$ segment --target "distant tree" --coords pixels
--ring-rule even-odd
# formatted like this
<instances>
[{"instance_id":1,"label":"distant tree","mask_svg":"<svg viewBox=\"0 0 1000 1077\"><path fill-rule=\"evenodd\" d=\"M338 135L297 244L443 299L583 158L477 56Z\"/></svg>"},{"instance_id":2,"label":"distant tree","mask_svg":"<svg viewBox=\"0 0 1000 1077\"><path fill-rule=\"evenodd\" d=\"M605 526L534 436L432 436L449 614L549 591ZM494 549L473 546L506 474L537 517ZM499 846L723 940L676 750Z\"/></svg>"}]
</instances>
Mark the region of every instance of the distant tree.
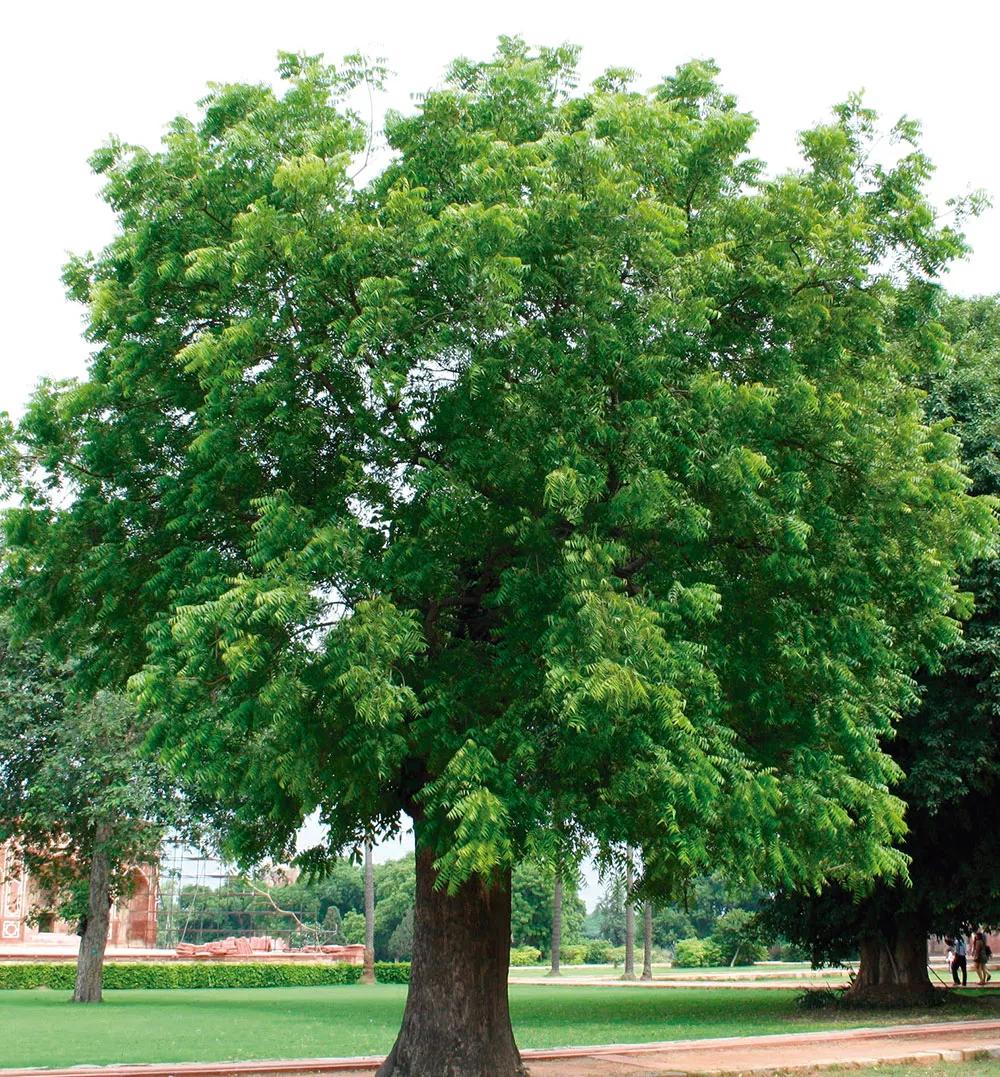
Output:
<instances>
[{"instance_id":1,"label":"distant tree","mask_svg":"<svg viewBox=\"0 0 1000 1077\"><path fill-rule=\"evenodd\" d=\"M624 944L625 948L624 965L622 978L628 980L635 980L634 956L635 944L635 916L634 867L631 852L626 855L626 862L624 883L625 917Z\"/></svg>"},{"instance_id":2,"label":"distant tree","mask_svg":"<svg viewBox=\"0 0 1000 1077\"><path fill-rule=\"evenodd\" d=\"M413 950L414 932L414 911L412 905L407 911L394 930L389 940L387 948L389 957L394 961L406 961L411 959Z\"/></svg>"},{"instance_id":3,"label":"distant tree","mask_svg":"<svg viewBox=\"0 0 1000 1077\"><path fill-rule=\"evenodd\" d=\"M552 901L551 935L550 950L550 976L560 976L561 950L563 943L563 880L561 871L556 869L554 873Z\"/></svg>"},{"instance_id":4,"label":"distant tree","mask_svg":"<svg viewBox=\"0 0 1000 1077\"><path fill-rule=\"evenodd\" d=\"M625 938L625 889L623 879L615 873L608 882L596 908L596 912L600 938L606 939L616 946L623 946Z\"/></svg>"},{"instance_id":5,"label":"distant tree","mask_svg":"<svg viewBox=\"0 0 1000 1077\"><path fill-rule=\"evenodd\" d=\"M654 942L657 946L670 948L680 939L696 937L697 933L690 917L683 911L675 907L654 908L653 919Z\"/></svg>"},{"instance_id":6,"label":"distant tree","mask_svg":"<svg viewBox=\"0 0 1000 1077\"><path fill-rule=\"evenodd\" d=\"M322 922L322 928L325 933L327 942L334 944L340 942L342 938L342 918L339 909L334 905L329 905L325 913Z\"/></svg>"},{"instance_id":7,"label":"distant tree","mask_svg":"<svg viewBox=\"0 0 1000 1077\"><path fill-rule=\"evenodd\" d=\"M643 967L641 980L652 980L653 917L653 907L651 902L647 900L643 903Z\"/></svg>"},{"instance_id":8,"label":"distant tree","mask_svg":"<svg viewBox=\"0 0 1000 1077\"><path fill-rule=\"evenodd\" d=\"M512 873L511 925L512 935L515 945L536 947L552 957L553 898L555 889L555 872L551 865L534 860L521 862ZM575 870L566 870L562 882L562 945L576 944L582 937L582 928L586 913L585 906L578 894L579 879Z\"/></svg>"},{"instance_id":9,"label":"distant tree","mask_svg":"<svg viewBox=\"0 0 1000 1077\"><path fill-rule=\"evenodd\" d=\"M755 914L743 909L736 908L725 912L716 922L710 937L717 947L721 963L731 965L748 965L764 958L766 950L761 937L761 925Z\"/></svg>"},{"instance_id":10,"label":"distant tree","mask_svg":"<svg viewBox=\"0 0 1000 1077\"><path fill-rule=\"evenodd\" d=\"M6 617L0 616L0 842L10 842L16 858L25 865L63 917L78 921L81 938L73 999L77 1002L101 1002L104 955L108 937L112 901L127 902L138 865L155 860L166 828L179 821L179 805L162 771L142 751L148 725L122 697L106 691L76 695L79 660L57 663L33 640L17 641Z\"/></svg>"},{"instance_id":11,"label":"distant tree","mask_svg":"<svg viewBox=\"0 0 1000 1077\"><path fill-rule=\"evenodd\" d=\"M342 918L341 931L345 944L364 944L365 938L365 921L364 914L351 909Z\"/></svg>"},{"instance_id":12,"label":"distant tree","mask_svg":"<svg viewBox=\"0 0 1000 1077\"><path fill-rule=\"evenodd\" d=\"M375 898L373 852L372 842L370 838L364 842L364 894L365 940L364 968L361 982L371 984L375 982L374 966L375 954ZM390 948L396 933L397 928L390 937ZM412 918L411 916L410 932L412 944Z\"/></svg>"},{"instance_id":13,"label":"distant tree","mask_svg":"<svg viewBox=\"0 0 1000 1077\"><path fill-rule=\"evenodd\" d=\"M416 865L414 854L410 853L400 858L375 864L373 873L375 908L374 941L375 956L380 960L388 959L388 945L393 932L415 903Z\"/></svg>"}]
</instances>

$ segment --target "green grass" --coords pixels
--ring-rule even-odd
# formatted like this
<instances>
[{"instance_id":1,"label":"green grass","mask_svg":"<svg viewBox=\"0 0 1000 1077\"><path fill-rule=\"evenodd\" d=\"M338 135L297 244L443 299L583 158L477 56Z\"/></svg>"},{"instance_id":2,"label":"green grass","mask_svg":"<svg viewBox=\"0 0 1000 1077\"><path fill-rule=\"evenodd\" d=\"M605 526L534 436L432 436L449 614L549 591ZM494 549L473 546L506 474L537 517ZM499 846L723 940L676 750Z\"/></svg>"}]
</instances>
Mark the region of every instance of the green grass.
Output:
<instances>
[{"instance_id":1,"label":"green grass","mask_svg":"<svg viewBox=\"0 0 1000 1077\"><path fill-rule=\"evenodd\" d=\"M707 975L717 976L738 975L740 979L752 978L764 980L776 978L794 983L798 976L820 979L829 979L835 982L847 982L847 971L843 969L824 969L813 972L808 963L784 963L780 964L731 967L677 968L664 964L653 964L653 979L684 977L695 979ZM562 973L567 978L612 978L621 976L622 968L608 965L574 965L562 964ZM540 966L519 966L510 968L510 980L546 976L549 966ZM789 977L788 973L795 973L796 977Z\"/></svg>"},{"instance_id":2,"label":"green grass","mask_svg":"<svg viewBox=\"0 0 1000 1077\"><path fill-rule=\"evenodd\" d=\"M61 1066L84 1063L233 1060L239 1059L380 1054L390 1049L399 1025L406 989L403 985L254 989L108 991L104 1005L89 1007L70 1005L61 991L0 991L0 1066ZM516 984L510 992L515 1033L522 1048L800 1031L926 1019L994 1017L1000 1014L1000 998L964 996L928 1013L797 1013L794 990L697 990L672 991L614 990L587 986L556 988Z\"/></svg>"}]
</instances>

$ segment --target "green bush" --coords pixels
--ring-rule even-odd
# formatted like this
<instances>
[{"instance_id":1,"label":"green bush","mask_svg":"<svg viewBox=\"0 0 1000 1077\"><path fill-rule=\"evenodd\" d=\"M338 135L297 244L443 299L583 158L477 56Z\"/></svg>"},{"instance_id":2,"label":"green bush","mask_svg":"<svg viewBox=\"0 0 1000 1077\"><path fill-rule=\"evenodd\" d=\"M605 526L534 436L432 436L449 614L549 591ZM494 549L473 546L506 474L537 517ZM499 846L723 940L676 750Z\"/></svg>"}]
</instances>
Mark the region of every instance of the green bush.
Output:
<instances>
[{"instance_id":1,"label":"green bush","mask_svg":"<svg viewBox=\"0 0 1000 1077\"><path fill-rule=\"evenodd\" d=\"M583 964L588 947L584 944L563 945L560 949L560 959L561 963L572 965Z\"/></svg>"},{"instance_id":2,"label":"green bush","mask_svg":"<svg viewBox=\"0 0 1000 1077\"><path fill-rule=\"evenodd\" d=\"M320 963L298 964L276 961L239 963L215 962L202 964L182 962L160 963L107 963L104 968L103 985L106 989L239 988L338 985L358 983L362 970L360 966ZM73 990L76 972L75 963L46 963L0 964L0 989L28 989L42 987Z\"/></svg>"},{"instance_id":3,"label":"green bush","mask_svg":"<svg viewBox=\"0 0 1000 1077\"><path fill-rule=\"evenodd\" d=\"M541 951L535 947L527 946L516 947L510 950L510 966L529 966L539 964L541 959Z\"/></svg>"},{"instance_id":4,"label":"green bush","mask_svg":"<svg viewBox=\"0 0 1000 1077\"><path fill-rule=\"evenodd\" d=\"M719 964L720 958L719 947L709 939L690 938L677 941L674 950L673 965L677 967L694 968L715 966Z\"/></svg>"},{"instance_id":5,"label":"green bush","mask_svg":"<svg viewBox=\"0 0 1000 1077\"><path fill-rule=\"evenodd\" d=\"M737 908L728 911L717 919L711 937L719 952L719 963L729 965L751 965L766 957L766 948L761 941L761 927L757 916L748 910Z\"/></svg>"},{"instance_id":6,"label":"green bush","mask_svg":"<svg viewBox=\"0 0 1000 1077\"><path fill-rule=\"evenodd\" d=\"M611 949L610 959L613 965L618 966L624 964L625 958L625 946L618 946Z\"/></svg>"},{"instance_id":7,"label":"green bush","mask_svg":"<svg viewBox=\"0 0 1000 1077\"><path fill-rule=\"evenodd\" d=\"M411 962L375 962L374 967L377 982L385 983L408 984L410 979Z\"/></svg>"},{"instance_id":8,"label":"green bush","mask_svg":"<svg viewBox=\"0 0 1000 1077\"><path fill-rule=\"evenodd\" d=\"M613 958L613 948L611 943L606 940L599 939L593 940L586 945L585 952L583 960L585 964L608 964L612 962Z\"/></svg>"}]
</instances>

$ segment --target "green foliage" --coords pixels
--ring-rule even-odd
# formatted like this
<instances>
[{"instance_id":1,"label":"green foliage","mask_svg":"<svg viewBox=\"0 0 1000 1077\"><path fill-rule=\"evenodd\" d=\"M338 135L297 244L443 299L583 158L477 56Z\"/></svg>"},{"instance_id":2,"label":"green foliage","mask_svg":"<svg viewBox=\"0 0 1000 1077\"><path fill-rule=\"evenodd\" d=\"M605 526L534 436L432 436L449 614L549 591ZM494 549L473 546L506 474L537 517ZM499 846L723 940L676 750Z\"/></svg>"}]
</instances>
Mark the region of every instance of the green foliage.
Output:
<instances>
[{"instance_id":1,"label":"green foliage","mask_svg":"<svg viewBox=\"0 0 1000 1077\"><path fill-rule=\"evenodd\" d=\"M111 899L129 894L136 866L155 856L167 826L181 822L180 806L161 767L142 752L148 725L125 699L108 691L77 695L77 685L86 663L79 657L56 662L34 639L17 640L8 617L0 612L0 843L10 842L52 904L47 910L77 921L87 910L87 881L93 857L100 852L109 862Z\"/></svg>"},{"instance_id":2,"label":"green foliage","mask_svg":"<svg viewBox=\"0 0 1000 1077\"><path fill-rule=\"evenodd\" d=\"M721 961L721 954L718 946L712 940L706 939L691 938L679 940L674 947L673 966L678 967L684 967L693 968L718 966Z\"/></svg>"},{"instance_id":3,"label":"green foliage","mask_svg":"<svg viewBox=\"0 0 1000 1077\"><path fill-rule=\"evenodd\" d=\"M510 962L511 966L530 966L539 964L541 960L541 950L535 947L527 946L519 946L517 947L512 947L510 953Z\"/></svg>"},{"instance_id":4,"label":"green foliage","mask_svg":"<svg viewBox=\"0 0 1000 1077\"><path fill-rule=\"evenodd\" d=\"M374 865L375 909L374 943L376 956L380 958L387 957L397 961L403 955L393 950L391 940L401 924L409 917L411 926L415 887L415 861L412 853L399 859Z\"/></svg>"},{"instance_id":5,"label":"green foliage","mask_svg":"<svg viewBox=\"0 0 1000 1077\"><path fill-rule=\"evenodd\" d=\"M414 936L413 907L411 907L406 913L395 929L390 937L387 948L389 954L393 961L410 961L413 952Z\"/></svg>"},{"instance_id":6,"label":"green foliage","mask_svg":"<svg viewBox=\"0 0 1000 1077\"><path fill-rule=\"evenodd\" d=\"M985 865L1000 859L1000 560L994 547L970 566L960 583L976 608L962 635L945 651L941 665L921 677L922 705L902 722L890 751L906 775L899 791L907 803L908 832L903 849L910 858L910 885L878 885L859 892L840 886L827 886L819 896L783 891L766 914L772 929L805 948L815 962L841 962L856 955L860 937L878 938L890 944L899 927L916 934L950 934L982 922L1000 925L1000 895ZM996 498L1000 490L1000 298L982 297L970 300L951 298L943 303L940 320L951 337L952 362L920 379L927 391L926 411L960 439L962 455L977 495Z\"/></svg>"},{"instance_id":7,"label":"green foliage","mask_svg":"<svg viewBox=\"0 0 1000 1077\"><path fill-rule=\"evenodd\" d=\"M341 933L345 944L365 944L365 919L364 914L350 909L344 916L341 923Z\"/></svg>"},{"instance_id":8,"label":"green foliage","mask_svg":"<svg viewBox=\"0 0 1000 1077\"><path fill-rule=\"evenodd\" d=\"M588 946L584 944L576 944L574 945L565 945L560 948L560 961L566 964L573 965L584 964L588 950Z\"/></svg>"},{"instance_id":9,"label":"green foliage","mask_svg":"<svg viewBox=\"0 0 1000 1077\"><path fill-rule=\"evenodd\" d=\"M362 967L343 964L297 964L268 961L250 963L222 962L188 963L182 962L160 963L107 963L104 969L103 988L109 989L250 988L310 986L358 983ZM56 989L72 989L76 972L75 964L53 962L37 963L19 963L0 965L0 989L22 989L44 987ZM398 979L385 982L405 982Z\"/></svg>"},{"instance_id":10,"label":"green foliage","mask_svg":"<svg viewBox=\"0 0 1000 1077\"><path fill-rule=\"evenodd\" d=\"M694 925L692 917L685 912L676 908L668 907L661 909L654 909L653 926L654 945L671 949L678 939L696 937L698 933Z\"/></svg>"},{"instance_id":11,"label":"green foliage","mask_svg":"<svg viewBox=\"0 0 1000 1077\"><path fill-rule=\"evenodd\" d=\"M401 810L419 816L417 842L433 850L442 885L508 872L552 830L554 804L575 845L637 850L649 891L677 896L685 880L724 864L736 876L804 886L901 872L902 805L889 788L900 772L880 746L917 695L912 674L957 638L956 566L980 552L992 525L988 506L967 496L951 434L925 422L913 378L942 362L933 279L965 246L926 201L928 166L909 123L892 132L906 151L882 162L876 118L855 99L801 138L803 167L772 179L747 153L756 124L719 85L710 63L689 63L649 93L632 92L620 69L577 93L572 49L539 51L506 39L494 60L453 64L447 83L386 124L392 163L360 189L351 162L370 134L342 98L366 73L284 56L281 93L260 85L213 85L195 117L174 120L157 152L113 140L92 158L120 231L105 251L67 266L69 294L88 304L93 357L86 383L42 385L14 435L25 458L20 507L7 514L6 594L22 629L93 650L90 681L130 688L154 726L153 743L199 803L215 805L232 853L245 860L289 857L300 821L318 808L329 827L329 854L397 828Z\"/></svg>"},{"instance_id":12,"label":"green foliage","mask_svg":"<svg viewBox=\"0 0 1000 1077\"><path fill-rule=\"evenodd\" d=\"M732 909L721 916L716 922L712 931L711 940L718 950L720 963L728 965L750 965L766 957L766 948L761 938L761 924L755 915L743 909Z\"/></svg>"},{"instance_id":13,"label":"green foliage","mask_svg":"<svg viewBox=\"0 0 1000 1077\"><path fill-rule=\"evenodd\" d=\"M377 981L381 983L389 983L402 984L409 983L411 966L409 962L376 962L374 967Z\"/></svg>"},{"instance_id":14,"label":"green foliage","mask_svg":"<svg viewBox=\"0 0 1000 1077\"><path fill-rule=\"evenodd\" d=\"M322 922L322 928L330 938L330 941L336 943L342 939L342 918L339 909L334 905L330 905L327 909Z\"/></svg>"},{"instance_id":15,"label":"green foliage","mask_svg":"<svg viewBox=\"0 0 1000 1077\"><path fill-rule=\"evenodd\" d=\"M613 949L612 945L609 941L601 939L595 939L586 944L583 960L585 964L607 964L612 962L612 953Z\"/></svg>"},{"instance_id":16,"label":"green foliage","mask_svg":"<svg viewBox=\"0 0 1000 1077\"><path fill-rule=\"evenodd\" d=\"M555 871L551 865L531 859L519 864L512 876L512 901L511 922L512 938L514 946L534 946L546 954L551 947ZM563 880L562 925L563 943L572 944L581 938L586 909L578 894L579 882L574 872L565 872Z\"/></svg>"}]
</instances>

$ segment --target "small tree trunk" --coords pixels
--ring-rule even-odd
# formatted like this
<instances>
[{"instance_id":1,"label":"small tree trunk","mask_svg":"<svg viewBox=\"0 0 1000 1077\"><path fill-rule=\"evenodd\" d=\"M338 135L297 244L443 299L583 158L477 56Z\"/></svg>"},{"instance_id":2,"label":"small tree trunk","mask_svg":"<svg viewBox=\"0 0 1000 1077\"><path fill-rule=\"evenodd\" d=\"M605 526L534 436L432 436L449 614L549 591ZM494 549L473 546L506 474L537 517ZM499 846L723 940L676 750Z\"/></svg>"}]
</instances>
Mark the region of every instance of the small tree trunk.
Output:
<instances>
[{"instance_id":1,"label":"small tree trunk","mask_svg":"<svg viewBox=\"0 0 1000 1077\"><path fill-rule=\"evenodd\" d=\"M364 969L361 979L362 983L371 984L375 983L374 962L374 893L372 847L371 841L365 843L364 878L365 936Z\"/></svg>"},{"instance_id":2,"label":"small tree trunk","mask_svg":"<svg viewBox=\"0 0 1000 1077\"><path fill-rule=\"evenodd\" d=\"M860 940L860 964L857 977L847 996L847 1001L857 1005L890 1007L926 1005L936 1000L935 990L929 979L927 964L927 934L925 926L914 917L901 917L886 925L881 935L868 936Z\"/></svg>"},{"instance_id":3,"label":"small tree trunk","mask_svg":"<svg viewBox=\"0 0 1000 1077\"><path fill-rule=\"evenodd\" d=\"M633 867L630 852L626 865L625 924L625 952L624 969L622 978L626 980L636 980L634 964L635 932L635 921L633 899Z\"/></svg>"},{"instance_id":4,"label":"small tree trunk","mask_svg":"<svg viewBox=\"0 0 1000 1077\"><path fill-rule=\"evenodd\" d=\"M414 914L414 942L410 984L400 1032L390 1055L377 1072L377 1077L525 1077L511 1028L507 993L510 947L510 873L489 886L475 876L453 893L435 887L434 854L418 846Z\"/></svg>"},{"instance_id":5,"label":"small tree trunk","mask_svg":"<svg viewBox=\"0 0 1000 1077\"><path fill-rule=\"evenodd\" d=\"M557 871L555 876L553 898L553 907L550 955L550 971L548 976L561 976L560 961L562 922L563 888L561 873Z\"/></svg>"},{"instance_id":6,"label":"small tree trunk","mask_svg":"<svg viewBox=\"0 0 1000 1077\"><path fill-rule=\"evenodd\" d=\"M105 824L99 824L96 829L91 858L87 911L78 954L76 978L73 1001L84 1003L100 1003L102 999L103 965L109 930L111 900L110 895L110 864L105 846L111 834L111 827Z\"/></svg>"},{"instance_id":7,"label":"small tree trunk","mask_svg":"<svg viewBox=\"0 0 1000 1077\"><path fill-rule=\"evenodd\" d=\"M652 961L653 911L651 902L647 901L643 905L644 918L643 944L644 944L642 980L647 981L652 981Z\"/></svg>"}]
</instances>

